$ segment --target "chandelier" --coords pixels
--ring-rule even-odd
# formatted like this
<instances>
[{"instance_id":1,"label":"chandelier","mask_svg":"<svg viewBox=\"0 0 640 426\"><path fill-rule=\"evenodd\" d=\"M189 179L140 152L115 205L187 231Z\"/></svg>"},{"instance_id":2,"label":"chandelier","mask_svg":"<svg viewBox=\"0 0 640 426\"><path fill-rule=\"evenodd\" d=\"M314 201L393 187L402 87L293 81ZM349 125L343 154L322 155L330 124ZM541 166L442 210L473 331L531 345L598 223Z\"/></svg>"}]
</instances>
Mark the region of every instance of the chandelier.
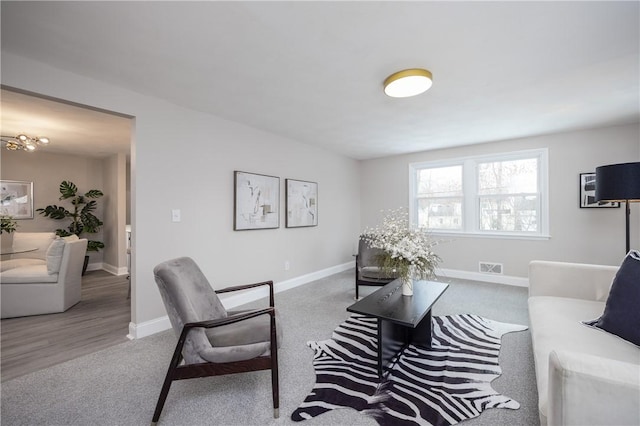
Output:
<instances>
[{"instance_id":1,"label":"chandelier","mask_svg":"<svg viewBox=\"0 0 640 426\"><path fill-rule=\"evenodd\" d=\"M24 134L19 134L16 136L0 136L1 142L6 149L12 151L23 150L29 152L35 151L38 146L47 146L50 142L49 138L40 136L41 137L31 137Z\"/></svg>"}]
</instances>

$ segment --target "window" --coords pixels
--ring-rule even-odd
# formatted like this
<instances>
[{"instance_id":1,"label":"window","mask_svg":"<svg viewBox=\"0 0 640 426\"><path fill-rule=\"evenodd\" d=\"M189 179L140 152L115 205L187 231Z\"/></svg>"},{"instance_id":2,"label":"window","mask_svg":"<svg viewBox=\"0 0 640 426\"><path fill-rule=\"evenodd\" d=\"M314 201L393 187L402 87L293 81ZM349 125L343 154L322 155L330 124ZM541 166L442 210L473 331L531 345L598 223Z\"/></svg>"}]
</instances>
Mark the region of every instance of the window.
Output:
<instances>
[{"instance_id":1,"label":"window","mask_svg":"<svg viewBox=\"0 0 640 426\"><path fill-rule=\"evenodd\" d=\"M534 150L488 156L450 160L445 162L429 162L410 165L410 212L413 223L437 233L454 233L543 237L548 235L547 178L547 150Z\"/></svg>"},{"instance_id":2,"label":"window","mask_svg":"<svg viewBox=\"0 0 640 426\"><path fill-rule=\"evenodd\" d=\"M426 168L418 170L417 203L418 222L420 226L432 229L462 230L462 207L464 198L463 189L463 168L459 165L452 166L433 168Z\"/></svg>"}]
</instances>

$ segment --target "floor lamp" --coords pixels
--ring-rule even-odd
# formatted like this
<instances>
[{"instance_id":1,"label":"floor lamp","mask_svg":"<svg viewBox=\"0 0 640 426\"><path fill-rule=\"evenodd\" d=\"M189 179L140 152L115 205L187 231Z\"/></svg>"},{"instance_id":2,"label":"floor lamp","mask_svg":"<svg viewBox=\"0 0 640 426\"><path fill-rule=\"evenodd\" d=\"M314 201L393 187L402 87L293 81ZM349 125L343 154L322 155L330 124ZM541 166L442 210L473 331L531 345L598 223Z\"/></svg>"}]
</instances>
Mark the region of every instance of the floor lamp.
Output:
<instances>
[{"instance_id":1,"label":"floor lamp","mask_svg":"<svg viewBox=\"0 0 640 426\"><path fill-rule=\"evenodd\" d=\"M626 250L625 254L630 251L630 202L640 202L640 162L635 162L631 163L625 163L602 166L596 168L596 186L595 195L596 201L621 202L625 202L626 206Z\"/></svg>"}]
</instances>

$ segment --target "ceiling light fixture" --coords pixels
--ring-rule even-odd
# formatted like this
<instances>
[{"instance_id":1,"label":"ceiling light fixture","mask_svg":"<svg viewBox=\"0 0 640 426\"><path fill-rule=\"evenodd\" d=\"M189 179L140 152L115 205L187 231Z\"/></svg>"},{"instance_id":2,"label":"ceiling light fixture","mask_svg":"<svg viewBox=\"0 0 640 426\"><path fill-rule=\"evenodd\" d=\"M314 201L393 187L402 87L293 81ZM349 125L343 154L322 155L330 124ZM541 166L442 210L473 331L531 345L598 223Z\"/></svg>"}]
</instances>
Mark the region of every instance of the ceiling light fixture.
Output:
<instances>
[{"instance_id":1,"label":"ceiling light fixture","mask_svg":"<svg viewBox=\"0 0 640 426\"><path fill-rule=\"evenodd\" d=\"M0 139L3 145L7 150L14 151L23 150L28 152L32 152L36 150L38 146L47 146L50 142L49 138L45 137L31 137L24 134L19 134L16 136L0 136Z\"/></svg>"},{"instance_id":2,"label":"ceiling light fixture","mask_svg":"<svg viewBox=\"0 0 640 426\"><path fill-rule=\"evenodd\" d=\"M386 95L399 98L415 96L426 91L431 87L433 79L430 71L423 69L413 68L415 69L408 69L397 72L387 77L384 83L384 90Z\"/></svg>"}]
</instances>

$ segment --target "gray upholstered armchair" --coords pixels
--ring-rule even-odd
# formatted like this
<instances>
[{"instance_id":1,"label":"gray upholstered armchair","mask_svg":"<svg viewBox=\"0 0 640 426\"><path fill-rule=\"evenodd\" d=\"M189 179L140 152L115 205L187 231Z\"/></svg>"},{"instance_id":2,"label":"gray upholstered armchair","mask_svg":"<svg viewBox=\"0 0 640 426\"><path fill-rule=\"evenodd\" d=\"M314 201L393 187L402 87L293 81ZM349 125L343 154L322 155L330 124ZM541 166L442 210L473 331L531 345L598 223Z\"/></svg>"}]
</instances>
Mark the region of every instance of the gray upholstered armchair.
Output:
<instances>
[{"instance_id":1,"label":"gray upholstered armchair","mask_svg":"<svg viewBox=\"0 0 640 426\"><path fill-rule=\"evenodd\" d=\"M382 249L368 247L370 246L364 239L360 238L359 242L358 253L356 256L355 299L359 298L359 285L372 286L383 286L397 278L397 276L389 276L385 275L382 269L377 266L376 256L383 253Z\"/></svg>"},{"instance_id":2,"label":"gray upholstered armchair","mask_svg":"<svg viewBox=\"0 0 640 426\"><path fill-rule=\"evenodd\" d=\"M260 370L271 369L274 418L278 417L279 401L277 350L280 339L276 327L273 282L269 281L223 289L214 291L198 266L191 258L183 257L163 262L154 268L154 275L171 322L172 326L178 337L178 342L159 397L153 417L153 424L158 421L173 380L178 380ZM262 309L239 311L227 311L216 294L258 287L264 285L269 286L269 307Z\"/></svg>"}]
</instances>

